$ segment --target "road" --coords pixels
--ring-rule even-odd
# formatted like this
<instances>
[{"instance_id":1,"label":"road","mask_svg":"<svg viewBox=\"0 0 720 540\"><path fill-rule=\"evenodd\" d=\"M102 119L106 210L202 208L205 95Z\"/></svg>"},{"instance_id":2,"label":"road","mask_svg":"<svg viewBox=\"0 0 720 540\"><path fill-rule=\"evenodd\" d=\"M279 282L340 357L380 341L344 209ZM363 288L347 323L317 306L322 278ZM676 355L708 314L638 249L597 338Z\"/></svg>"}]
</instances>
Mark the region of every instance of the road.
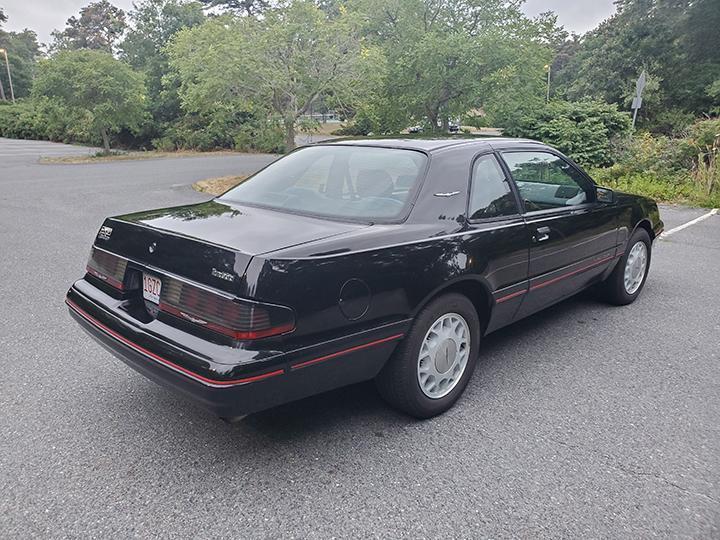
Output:
<instances>
[{"instance_id":1,"label":"road","mask_svg":"<svg viewBox=\"0 0 720 540\"><path fill-rule=\"evenodd\" d=\"M0 534L3 538L58 537L196 537L200 538L461 537L720 537L720 280L720 216L714 216L656 243L649 280L641 298L631 306L616 309L582 295L488 337L482 345L481 362L463 398L445 415L423 423L387 409L369 382L250 416L238 424L227 425L125 367L88 338L70 318L62 301L68 285L81 275L95 233L105 215L204 200L187 185L204 177L250 172L270 161L273 156L245 155L71 165L37 164L37 156L88 151L81 148L0 139L0 301L2 317L0 328ZM705 213L700 209L662 208L667 230Z\"/></svg>"}]
</instances>

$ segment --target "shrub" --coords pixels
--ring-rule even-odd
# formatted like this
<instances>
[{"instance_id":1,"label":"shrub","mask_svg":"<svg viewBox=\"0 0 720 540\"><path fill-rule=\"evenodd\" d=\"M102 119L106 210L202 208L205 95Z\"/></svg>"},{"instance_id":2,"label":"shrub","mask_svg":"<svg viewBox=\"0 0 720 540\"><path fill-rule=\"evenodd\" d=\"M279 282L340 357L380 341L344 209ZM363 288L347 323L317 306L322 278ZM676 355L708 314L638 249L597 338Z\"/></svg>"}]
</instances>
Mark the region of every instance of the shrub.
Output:
<instances>
[{"instance_id":1,"label":"shrub","mask_svg":"<svg viewBox=\"0 0 720 540\"><path fill-rule=\"evenodd\" d=\"M720 120L701 120L685 129L685 136L677 138L656 136L646 133L622 140L616 146L617 163L611 167L594 170L592 174L598 183L623 191L645 195L665 202L686 202L703 206L717 206L720 202Z\"/></svg>"},{"instance_id":2,"label":"shrub","mask_svg":"<svg viewBox=\"0 0 720 540\"><path fill-rule=\"evenodd\" d=\"M221 149L234 149L242 151L252 151L276 153L282 153L285 149L283 132L278 122L253 113L228 106L219 106L210 112L188 114L166 128L161 136L153 139L152 144L157 150L168 151L179 149L189 149L203 151Z\"/></svg>"},{"instance_id":3,"label":"shrub","mask_svg":"<svg viewBox=\"0 0 720 540\"><path fill-rule=\"evenodd\" d=\"M234 148L234 134L237 130L250 115L243 111L238 112L226 107L218 107L210 112L204 113L194 113L188 114L166 127L162 136L152 141L154 147L162 146L164 150L177 149L189 149L205 151L209 150Z\"/></svg>"},{"instance_id":4,"label":"shrub","mask_svg":"<svg viewBox=\"0 0 720 540\"><path fill-rule=\"evenodd\" d=\"M720 193L720 120L705 120L693 124L689 130L688 146L695 151L695 158L692 171L694 180L700 189L709 196Z\"/></svg>"},{"instance_id":5,"label":"shrub","mask_svg":"<svg viewBox=\"0 0 720 540\"><path fill-rule=\"evenodd\" d=\"M697 148L703 148L711 146L720 135L720 118L697 121L687 129L687 138L689 139L689 143Z\"/></svg>"},{"instance_id":6,"label":"shrub","mask_svg":"<svg viewBox=\"0 0 720 540\"><path fill-rule=\"evenodd\" d=\"M365 109L361 109L349 124L335 131L333 134L345 136L366 136L373 132L374 127L377 123Z\"/></svg>"},{"instance_id":7,"label":"shrub","mask_svg":"<svg viewBox=\"0 0 720 540\"><path fill-rule=\"evenodd\" d=\"M76 142L92 144L100 143L98 136L89 130L89 123L86 112L65 106L55 100L46 98L18 100L16 104L0 103L0 137L47 140L62 142Z\"/></svg>"},{"instance_id":8,"label":"shrub","mask_svg":"<svg viewBox=\"0 0 720 540\"><path fill-rule=\"evenodd\" d=\"M633 136L627 136L614 142L612 146L617 168L627 174L646 172L651 172L658 176L672 176L681 172L687 173L692 165L693 152L686 141L681 141L663 136L654 136L649 133L641 133Z\"/></svg>"},{"instance_id":9,"label":"shrub","mask_svg":"<svg viewBox=\"0 0 720 540\"><path fill-rule=\"evenodd\" d=\"M250 123L243 126L237 133L234 138L234 149L241 151L253 151L271 153L284 153L286 149L284 133L279 125L255 125Z\"/></svg>"},{"instance_id":10,"label":"shrub","mask_svg":"<svg viewBox=\"0 0 720 540\"><path fill-rule=\"evenodd\" d=\"M578 102L560 101L552 101L543 108L525 112L505 128L505 135L532 138L554 146L582 165L590 167L607 166L613 164L612 141L628 134L630 127L629 114L618 111L617 106L598 101L587 100Z\"/></svg>"}]
</instances>

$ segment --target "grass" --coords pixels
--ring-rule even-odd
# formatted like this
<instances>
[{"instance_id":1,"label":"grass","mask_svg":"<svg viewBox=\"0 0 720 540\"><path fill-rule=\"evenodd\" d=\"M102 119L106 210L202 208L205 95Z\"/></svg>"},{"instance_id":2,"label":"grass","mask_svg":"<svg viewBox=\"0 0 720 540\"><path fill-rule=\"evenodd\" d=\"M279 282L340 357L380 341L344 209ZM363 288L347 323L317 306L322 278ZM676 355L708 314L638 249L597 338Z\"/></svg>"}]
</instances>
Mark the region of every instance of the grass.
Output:
<instances>
[{"instance_id":1,"label":"grass","mask_svg":"<svg viewBox=\"0 0 720 540\"><path fill-rule=\"evenodd\" d=\"M245 180L248 176L244 175L234 175L232 176L226 176L207 179L196 182L192 186L195 190L202 193L206 193L214 195L220 195Z\"/></svg>"},{"instance_id":2,"label":"grass","mask_svg":"<svg viewBox=\"0 0 720 540\"><path fill-rule=\"evenodd\" d=\"M720 207L720 193L714 190L709 193L699 185L691 175L662 178L652 173L644 173L616 174L610 169L597 169L590 173L599 185L619 191L648 197L660 203L679 204L709 208L715 208Z\"/></svg>"},{"instance_id":3,"label":"grass","mask_svg":"<svg viewBox=\"0 0 720 540\"><path fill-rule=\"evenodd\" d=\"M101 152L95 154L82 156L65 156L41 158L39 163L50 164L75 164L96 163L150 159L177 158L182 158L206 156L211 155L226 155L237 154L237 152L228 150L210 151L201 151L182 150L178 151L167 152L157 151L142 151L112 152L108 155Z\"/></svg>"}]
</instances>

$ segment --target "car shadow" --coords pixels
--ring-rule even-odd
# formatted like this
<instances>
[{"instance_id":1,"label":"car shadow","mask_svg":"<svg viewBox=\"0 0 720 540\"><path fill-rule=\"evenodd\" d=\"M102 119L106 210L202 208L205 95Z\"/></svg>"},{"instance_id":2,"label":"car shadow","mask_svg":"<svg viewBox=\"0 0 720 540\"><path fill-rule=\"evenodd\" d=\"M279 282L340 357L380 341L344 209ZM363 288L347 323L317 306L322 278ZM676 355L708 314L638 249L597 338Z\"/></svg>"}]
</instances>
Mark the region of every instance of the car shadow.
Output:
<instances>
[{"instance_id":1,"label":"car shadow","mask_svg":"<svg viewBox=\"0 0 720 540\"><path fill-rule=\"evenodd\" d=\"M347 425L349 419L377 421L383 417L382 423L391 424L395 426L413 424L419 421L404 414L396 412L386 405L371 381L353 385L304 399L247 416L236 425L262 433L272 438L292 438L313 429L329 430L334 425ZM483 340L480 353L480 362L475 370L486 370L503 361L503 353L510 345L527 338L528 334L552 332L553 326L565 324L570 317L575 324L584 324L593 318L588 309L614 309L597 301L591 292L583 292L516 323L492 333ZM492 380L485 380L484 385L492 384ZM474 384L472 379L469 386Z\"/></svg>"}]
</instances>

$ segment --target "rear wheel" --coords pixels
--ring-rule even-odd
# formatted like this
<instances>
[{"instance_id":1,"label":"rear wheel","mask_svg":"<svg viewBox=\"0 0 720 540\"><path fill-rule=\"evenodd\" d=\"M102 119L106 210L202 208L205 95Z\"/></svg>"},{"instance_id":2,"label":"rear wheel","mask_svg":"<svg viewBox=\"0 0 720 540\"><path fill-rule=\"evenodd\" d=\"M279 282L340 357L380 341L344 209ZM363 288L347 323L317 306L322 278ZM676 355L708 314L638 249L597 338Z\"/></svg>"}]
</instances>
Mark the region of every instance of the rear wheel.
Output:
<instances>
[{"instance_id":1,"label":"rear wheel","mask_svg":"<svg viewBox=\"0 0 720 540\"><path fill-rule=\"evenodd\" d=\"M632 303L640 294L645 284L649 269L651 256L651 241L648 232L642 228L638 228L631 237L628 243L624 254L611 274L601 285L601 294L604 300L616 305L626 305Z\"/></svg>"},{"instance_id":2,"label":"rear wheel","mask_svg":"<svg viewBox=\"0 0 720 540\"><path fill-rule=\"evenodd\" d=\"M419 313L410 331L376 379L377 386L384 399L397 409L418 418L428 418L442 413L450 408L461 395L473 372L477 361L480 337L480 322L475 308L468 298L460 294L450 293L433 300Z\"/></svg>"}]
</instances>

